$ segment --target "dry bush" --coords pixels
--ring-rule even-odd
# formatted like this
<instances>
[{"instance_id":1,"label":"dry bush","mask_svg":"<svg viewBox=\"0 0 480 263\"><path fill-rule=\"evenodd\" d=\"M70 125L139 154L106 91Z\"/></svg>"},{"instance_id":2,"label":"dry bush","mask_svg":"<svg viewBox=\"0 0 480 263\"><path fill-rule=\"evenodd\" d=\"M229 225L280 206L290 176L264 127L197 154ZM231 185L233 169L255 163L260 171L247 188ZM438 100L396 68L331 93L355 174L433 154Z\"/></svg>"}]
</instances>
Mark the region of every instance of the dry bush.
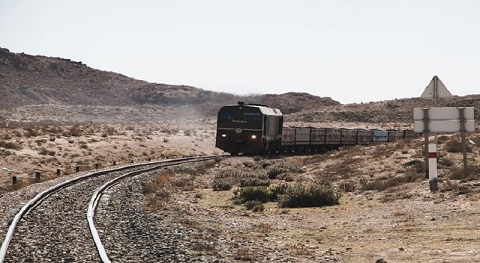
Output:
<instances>
[{"instance_id":1,"label":"dry bush","mask_svg":"<svg viewBox=\"0 0 480 263\"><path fill-rule=\"evenodd\" d=\"M463 152L463 145L462 147L461 139L457 136L452 136L445 144L445 150L448 152L454 153L458 153ZM467 144L466 147L467 152L472 152L472 149L471 145Z\"/></svg>"},{"instance_id":2,"label":"dry bush","mask_svg":"<svg viewBox=\"0 0 480 263\"><path fill-rule=\"evenodd\" d=\"M382 177L369 182L367 181L363 181L362 184L362 190L366 191L371 190L383 191L387 189L408 183L415 182L421 179L422 177L414 173L405 173L405 174L398 176L396 176L389 178Z\"/></svg>"},{"instance_id":3,"label":"dry bush","mask_svg":"<svg viewBox=\"0 0 480 263\"><path fill-rule=\"evenodd\" d=\"M303 166L311 164L316 164L324 162L329 159L331 158L330 154L316 154L318 155L314 155L306 157L301 159L302 163Z\"/></svg>"},{"instance_id":4,"label":"dry bush","mask_svg":"<svg viewBox=\"0 0 480 263\"><path fill-rule=\"evenodd\" d=\"M274 179L278 176L282 174L295 174L303 172L303 170L297 165L291 162L277 162L267 168L267 174L269 179Z\"/></svg>"},{"instance_id":5,"label":"dry bush","mask_svg":"<svg viewBox=\"0 0 480 263\"><path fill-rule=\"evenodd\" d=\"M297 207L320 207L325 206L338 205L341 193L336 190L331 184L325 181L316 181L308 185L298 183L292 186L288 187L283 195L281 195L279 202L279 206L282 207L296 208Z\"/></svg>"},{"instance_id":6,"label":"dry bush","mask_svg":"<svg viewBox=\"0 0 480 263\"><path fill-rule=\"evenodd\" d=\"M170 170L163 170L148 183L142 184L142 192L145 196L146 201L145 208L148 210L157 210L163 208L169 201L171 197L172 179L176 173Z\"/></svg>"},{"instance_id":7,"label":"dry bush","mask_svg":"<svg viewBox=\"0 0 480 263\"><path fill-rule=\"evenodd\" d=\"M263 186L248 186L246 187L242 187L234 191L234 195L233 199L235 204L242 204L251 201L257 201L262 203L265 202L269 201L269 195L268 188Z\"/></svg>"},{"instance_id":8,"label":"dry bush","mask_svg":"<svg viewBox=\"0 0 480 263\"><path fill-rule=\"evenodd\" d=\"M391 156L395 151L396 149L394 145L390 144L391 145L380 145L376 146L374 151L371 156L373 157L371 158L387 158Z\"/></svg>"},{"instance_id":9,"label":"dry bush","mask_svg":"<svg viewBox=\"0 0 480 263\"><path fill-rule=\"evenodd\" d=\"M22 148L21 143L13 142L0 141L0 148L15 150L21 150Z\"/></svg>"},{"instance_id":10,"label":"dry bush","mask_svg":"<svg viewBox=\"0 0 480 263\"><path fill-rule=\"evenodd\" d=\"M457 180L466 180L464 181L476 180L480 178L480 166L470 165L472 166L467 166L466 170L463 169L463 165L460 169L460 167L453 167L450 172L450 179Z\"/></svg>"},{"instance_id":11,"label":"dry bush","mask_svg":"<svg viewBox=\"0 0 480 263\"><path fill-rule=\"evenodd\" d=\"M45 155L54 156L56 155L56 152L42 147L39 151L40 156L41 155Z\"/></svg>"},{"instance_id":12,"label":"dry bush","mask_svg":"<svg viewBox=\"0 0 480 263\"><path fill-rule=\"evenodd\" d=\"M148 183L144 184L142 188L143 191L142 191L144 195L152 194L157 192L161 190L161 189L165 189L169 187L171 182L172 178L175 174L173 171L169 170L163 170Z\"/></svg>"},{"instance_id":13,"label":"dry bush","mask_svg":"<svg viewBox=\"0 0 480 263\"><path fill-rule=\"evenodd\" d=\"M345 192L351 192L355 191L355 183L353 181L347 180L349 181L344 181L339 183L339 189Z\"/></svg>"},{"instance_id":14,"label":"dry bush","mask_svg":"<svg viewBox=\"0 0 480 263\"><path fill-rule=\"evenodd\" d=\"M235 185L243 187L246 186L267 186L271 183L268 179L266 171L263 169L256 167L252 169L251 167L235 167L233 168L219 171L214 177L212 187L215 191L225 190L229 190Z\"/></svg>"},{"instance_id":15,"label":"dry bush","mask_svg":"<svg viewBox=\"0 0 480 263\"><path fill-rule=\"evenodd\" d=\"M251 201L247 201L245 204L245 208L248 210L252 210L254 212L260 212L264 211L264 206L262 202L257 200L253 200Z\"/></svg>"}]
</instances>

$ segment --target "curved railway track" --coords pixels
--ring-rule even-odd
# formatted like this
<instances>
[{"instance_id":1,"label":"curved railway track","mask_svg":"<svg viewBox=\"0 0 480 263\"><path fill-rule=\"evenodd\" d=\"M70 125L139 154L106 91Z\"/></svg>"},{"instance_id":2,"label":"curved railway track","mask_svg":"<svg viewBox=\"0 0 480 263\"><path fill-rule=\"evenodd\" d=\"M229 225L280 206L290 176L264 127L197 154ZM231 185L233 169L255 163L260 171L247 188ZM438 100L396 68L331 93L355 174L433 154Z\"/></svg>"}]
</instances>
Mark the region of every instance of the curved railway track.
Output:
<instances>
[{"instance_id":1,"label":"curved railway track","mask_svg":"<svg viewBox=\"0 0 480 263\"><path fill-rule=\"evenodd\" d=\"M0 249L0 263L8 262L110 262L108 253L102 245L102 241L94 223L95 212L103 193L120 180L132 177L166 167L207 160L215 158L211 157L185 158L131 165L87 174L64 182L54 186L40 193L22 207L11 222L10 226Z\"/></svg>"}]
</instances>

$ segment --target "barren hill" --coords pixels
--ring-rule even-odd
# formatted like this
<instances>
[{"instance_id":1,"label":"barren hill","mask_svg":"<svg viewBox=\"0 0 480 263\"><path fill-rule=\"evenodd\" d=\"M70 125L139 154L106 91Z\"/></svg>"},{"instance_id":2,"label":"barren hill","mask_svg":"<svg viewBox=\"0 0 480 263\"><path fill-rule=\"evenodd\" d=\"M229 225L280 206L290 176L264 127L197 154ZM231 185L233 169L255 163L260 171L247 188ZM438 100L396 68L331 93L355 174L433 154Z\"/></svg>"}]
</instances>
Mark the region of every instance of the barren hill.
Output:
<instances>
[{"instance_id":1,"label":"barren hill","mask_svg":"<svg viewBox=\"0 0 480 263\"><path fill-rule=\"evenodd\" d=\"M174 119L180 117L213 117L222 105L233 104L242 101L249 103L259 103L281 109L284 114L289 114L289 121L316 122L340 121L345 122L411 122L412 108L417 107L432 106L431 100L419 99L404 99L391 101L344 105L328 97L320 97L304 93L296 93L292 92L278 95L271 94L246 96L238 96L226 93L209 91L189 86L152 83L131 78L117 73L98 70L89 67L83 63L74 61L68 59L12 53L8 49L0 48L0 119L21 119L27 121L49 120L98 121ZM480 107L480 95L473 95L442 100L439 105L448 106L469 106Z\"/></svg>"},{"instance_id":2,"label":"barren hill","mask_svg":"<svg viewBox=\"0 0 480 263\"><path fill-rule=\"evenodd\" d=\"M2 100L0 100L0 109L6 110L15 108L28 107L20 109L22 112L35 110L72 111L64 108L79 107L103 107L101 111L108 111L112 108L123 107L163 107L168 112L175 108L193 108L194 113L206 116L214 116L219 107L226 104L233 104L240 100L250 103L261 103L280 108L284 111L289 112L301 111L312 105L336 105L340 103L327 98L322 98L308 94L258 95L242 97L226 93L209 91L189 86L152 83L131 78L120 74L94 69L89 67L83 63L74 61L68 59L12 53L8 49L0 48L0 88Z\"/></svg>"},{"instance_id":3,"label":"barren hill","mask_svg":"<svg viewBox=\"0 0 480 263\"><path fill-rule=\"evenodd\" d=\"M329 121L346 122L385 123L402 122L411 122L413 117L413 108L424 107L433 107L434 103L432 99L412 98L408 99L403 99L387 101L375 102L364 104L335 105L319 108L315 108L291 114L289 117L292 121L315 122L331 122ZM456 97L445 99L438 100L438 107L474 107L480 110L480 95L470 95L468 96ZM476 112L476 119L480 119L478 111Z\"/></svg>"}]
</instances>

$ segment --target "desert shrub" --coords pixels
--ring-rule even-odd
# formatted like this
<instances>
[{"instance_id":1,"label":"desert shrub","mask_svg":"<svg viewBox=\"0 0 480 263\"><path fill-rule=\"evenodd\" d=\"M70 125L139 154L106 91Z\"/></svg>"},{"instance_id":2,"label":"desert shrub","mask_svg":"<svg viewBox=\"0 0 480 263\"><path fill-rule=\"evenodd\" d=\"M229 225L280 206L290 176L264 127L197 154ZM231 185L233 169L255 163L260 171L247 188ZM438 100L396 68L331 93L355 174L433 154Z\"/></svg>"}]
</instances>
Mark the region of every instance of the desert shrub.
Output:
<instances>
[{"instance_id":1,"label":"desert shrub","mask_svg":"<svg viewBox=\"0 0 480 263\"><path fill-rule=\"evenodd\" d=\"M460 140L457 138L453 138L451 139L445 143L445 149L447 152L456 153L463 152L462 144ZM471 152L472 151L471 146L467 144L467 152Z\"/></svg>"},{"instance_id":2,"label":"desert shrub","mask_svg":"<svg viewBox=\"0 0 480 263\"><path fill-rule=\"evenodd\" d=\"M253 157L253 160L257 162L261 161L262 159L262 157L257 155Z\"/></svg>"},{"instance_id":3,"label":"desert shrub","mask_svg":"<svg viewBox=\"0 0 480 263\"><path fill-rule=\"evenodd\" d=\"M34 130L31 128L24 128L25 132L26 130L25 137L28 138L35 137L39 135L38 131Z\"/></svg>"},{"instance_id":4,"label":"desert shrub","mask_svg":"<svg viewBox=\"0 0 480 263\"><path fill-rule=\"evenodd\" d=\"M281 184L275 186L269 187L269 200L272 201L277 201L281 195L285 194L286 190L288 189L288 185L286 184Z\"/></svg>"},{"instance_id":5,"label":"desert shrub","mask_svg":"<svg viewBox=\"0 0 480 263\"><path fill-rule=\"evenodd\" d=\"M402 184L414 182L422 178L422 177L415 173L408 173L408 172L400 176L396 176L391 178L380 178L370 182L366 182L362 187L362 190L372 190L383 191L389 188L401 185Z\"/></svg>"},{"instance_id":6,"label":"desert shrub","mask_svg":"<svg viewBox=\"0 0 480 263\"><path fill-rule=\"evenodd\" d=\"M15 142L12 142L0 141L0 148L16 150L20 150L22 148L20 144Z\"/></svg>"},{"instance_id":7,"label":"desert shrub","mask_svg":"<svg viewBox=\"0 0 480 263\"><path fill-rule=\"evenodd\" d=\"M56 152L54 151L43 148L39 150L39 154L42 155L44 155L55 156Z\"/></svg>"},{"instance_id":8,"label":"desert shrub","mask_svg":"<svg viewBox=\"0 0 480 263\"><path fill-rule=\"evenodd\" d=\"M243 187L248 186L268 186L270 183L266 175L265 171L261 170L255 171L250 170L234 169L227 170L223 170L216 174L213 180L213 185L219 185L226 184L235 185Z\"/></svg>"},{"instance_id":9,"label":"desert shrub","mask_svg":"<svg viewBox=\"0 0 480 263\"><path fill-rule=\"evenodd\" d=\"M187 129L185 130L184 131L184 135L187 136L191 136L195 134L196 134L196 130L194 129Z\"/></svg>"},{"instance_id":10,"label":"desert shrub","mask_svg":"<svg viewBox=\"0 0 480 263\"><path fill-rule=\"evenodd\" d=\"M174 174L174 172L169 170L165 170L161 172L156 176L149 182L142 185L142 193L145 195L156 193L162 189L166 189L170 184L172 178Z\"/></svg>"},{"instance_id":11,"label":"desert shrub","mask_svg":"<svg viewBox=\"0 0 480 263\"><path fill-rule=\"evenodd\" d=\"M454 166L455 162L454 162L453 158L447 157L442 157L444 158L440 158L438 163L440 164L438 165L442 165L446 167L450 167Z\"/></svg>"},{"instance_id":12,"label":"desert shrub","mask_svg":"<svg viewBox=\"0 0 480 263\"><path fill-rule=\"evenodd\" d=\"M247 201L245 204L246 209L248 210L252 210L254 212L259 212L264 211L264 206L262 202L257 200L252 200L254 201Z\"/></svg>"},{"instance_id":13,"label":"desert shrub","mask_svg":"<svg viewBox=\"0 0 480 263\"><path fill-rule=\"evenodd\" d=\"M188 176L182 176L176 175L172 183L175 186L183 190L184 191L193 191L194 187L193 179Z\"/></svg>"},{"instance_id":14,"label":"desert shrub","mask_svg":"<svg viewBox=\"0 0 480 263\"><path fill-rule=\"evenodd\" d=\"M425 162L417 159L414 159L414 160L407 162L403 164L404 167L408 167L405 170L405 174L409 175L410 176L421 176L425 174L426 170Z\"/></svg>"},{"instance_id":15,"label":"desert shrub","mask_svg":"<svg viewBox=\"0 0 480 263\"><path fill-rule=\"evenodd\" d=\"M463 165L462 167L455 167L451 169L451 171L450 178L456 180L471 180L478 179L480 176L480 166L477 166L473 165L471 166L467 166L466 170L463 169Z\"/></svg>"},{"instance_id":16,"label":"desert shrub","mask_svg":"<svg viewBox=\"0 0 480 263\"><path fill-rule=\"evenodd\" d=\"M231 184L230 180L222 179L218 179L220 180L214 180L212 187L214 191L227 191L231 189L232 188L232 184Z\"/></svg>"},{"instance_id":17,"label":"desert shrub","mask_svg":"<svg viewBox=\"0 0 480 263\"><path fill-rule=\"evenodd\" d=\"M88 149L88 144L85 142L80 142L80 146L78 146L82 149Z\"/></svg>"},{"instance_id":18,"label":"desert shrub","mask_svg":"<svg viewBox=\"0 0 480 263\"><path fill-rule=\"evenodd\" d=\"M320 207L325 206L338 205L341 194L328 183L323 181L316 181L309 185L306 185L298 183L292 186L288 187L285 192L281 197L279 201L279 206L292 208L299 207Z\"/></svg>"},{"instance_id":19,"label":"desert shrub","mask_svg":"<svg viewBox=\"0 0 480 263\"><path fill-rule=\"evenodd\" d=\"M355 191L355 183L352 181L344 181L339 184L339 189L345 192L351 192Z\"/></svg>"},{"instance_id":20,"label":"desert shrub","mask_svg":"<svg viewBox=\"0 0 480 263\"><path fill-rule=\"evenodd\" d=\"M374 151L372 155L373 158L382 158L391 156L394 153L395 149L395 148L390 145L379 145L377 146L376 146Z\"/></svg>"},{"instance_id":21,"label":"desert shrub","mask_svg":"<svg viewBox=\"0 0 480 263\"><path fill-rule=\"evenodd\" d=\"M451 191L455 191L459 189L460 185L456 182L449 180L445 180L441 185L441 186L439 190L442 192Z\"/></svg>"},{"instance_id":22,"label":"desert shrub","mask_svg":"<svg viewBox=\"0 0 480 263\"><path fill-rule=\"evenodd\" d=\"M450 140L445 143L445 150L448 152L454 153L458 152L462 152L462 147L461 142L460 142L456 140Z\"/></svg>"},{"instance_id":23,"label":"desert shrub","mask_svg":"<svg viewBox=\"0 0 480 263\"><path fill-rule=\"evenodd\" d=\"M258 186L249 186L247 187L242 187L234 191L234 199L235 203L240 204L245 203L248 201L254 201L267 202L269 199L268 187Z\"/></svg>"},{"instance_id":24,"label":"desert shrub","mask_svg":"<svg viewBox=\"0 0 480 263\"><path fill-rule=\"evenodd\" d=\"M272 165L268 167L267 172L268 178L273 179L277 178L278 175L285 173L298 173L302 172L302 168L297 165L291 162L277 162Z\"/></svg>"},{"instance_id":25,"label":"desert shrub","mask_svg":"<svg viewBox=\"0 0 480 263\"><path fill-rule=\"evenodd\" d=\"M188 174L192 176L197 176L205 174L207 170L215 166L216 160L211 160L213 161L208 161L204 162L201 164L190 165L190 166L185 165L175 168L175 172L180 173L184 173Z\"/></svg>"}]
</instances>

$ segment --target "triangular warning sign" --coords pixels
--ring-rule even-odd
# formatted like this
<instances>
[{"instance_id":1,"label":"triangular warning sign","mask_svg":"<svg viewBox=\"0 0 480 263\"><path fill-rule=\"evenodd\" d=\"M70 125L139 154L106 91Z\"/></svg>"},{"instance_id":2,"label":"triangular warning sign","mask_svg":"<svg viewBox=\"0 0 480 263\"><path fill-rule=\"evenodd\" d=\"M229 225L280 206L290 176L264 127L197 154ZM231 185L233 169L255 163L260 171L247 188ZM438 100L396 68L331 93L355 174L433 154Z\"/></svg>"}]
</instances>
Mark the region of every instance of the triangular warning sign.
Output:
<instances>
[{"instance_id":1,"label":"triangular warning sign","mask_svg":"<svg viewBox=\"0 0 480 263\"><path fill-rule=\"evenodd\" d=\"M429 84L424 91L421 96L421 98L443 98L452 97L452 95L448 90L441 80L436 76L434 76Z\"/></svg>"}]
</instances>

